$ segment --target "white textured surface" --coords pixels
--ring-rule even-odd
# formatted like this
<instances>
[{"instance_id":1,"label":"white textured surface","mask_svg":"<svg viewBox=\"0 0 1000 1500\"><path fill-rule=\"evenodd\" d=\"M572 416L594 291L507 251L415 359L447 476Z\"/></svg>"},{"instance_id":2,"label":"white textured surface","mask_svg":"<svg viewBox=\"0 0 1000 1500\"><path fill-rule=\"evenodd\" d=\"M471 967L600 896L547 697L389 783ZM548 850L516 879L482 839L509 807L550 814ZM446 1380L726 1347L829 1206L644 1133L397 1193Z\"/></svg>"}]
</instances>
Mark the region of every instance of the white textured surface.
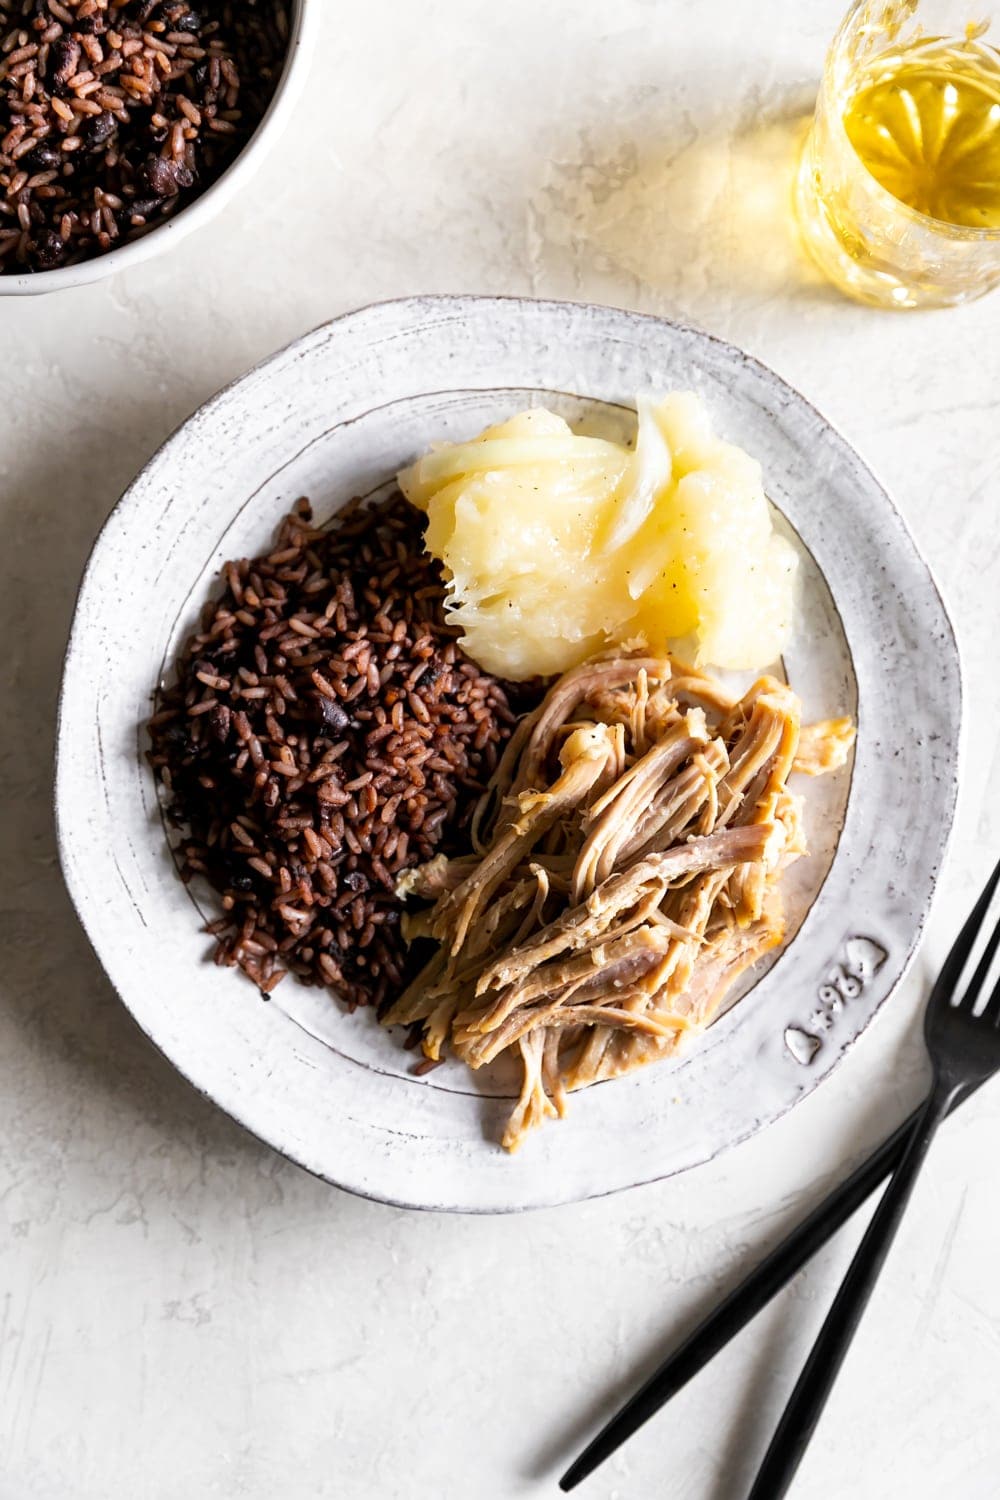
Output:
<instances>
[{"instance_id":1,"label":"white textured surface","mask_svg":"<svg viewBox=\"0 0 1000 1500\"><path fill-rule=\"evenodd\" d=\"M840 301L799 264L785 234L786 161L799 112L809 101L840 3L578 2L571 7L459 0L346 8L320 0L327 51L284 143L224 219L160 262L61 299L4 306L0 438L3 808L0 919L6 954L0 990L0 1495L5 1500L167 1500L178 1495L378 1500L553 1495L556 1468L615 1396L917 1098L925 1064L907 1022L1000 842L997 668L1000 298L945 314L884 315ZM936 569L961 635L971 713L957 834L926 944L907 989L837 1076L784 1122L712 1166L630 1196L513 1219L463 1219L395 1213L333 1192L267 1152L197 1097L140 1038L108 990L70 912L55 865L48 802L53 702L74 585L97 525L150 449L218 384L305 328L359 302L415 290L515 291L611 301L696 321L760 354L837 422L887 483ZM1000 1450L993 1408L1000 1326L995 1175L1000 1084L968 1105L942 1136L795 1490L796 1500L994 1498ZM621 1500L739 1500L855 1237L851 1231L581 1493Z\"/></svg>"}]
</instances>

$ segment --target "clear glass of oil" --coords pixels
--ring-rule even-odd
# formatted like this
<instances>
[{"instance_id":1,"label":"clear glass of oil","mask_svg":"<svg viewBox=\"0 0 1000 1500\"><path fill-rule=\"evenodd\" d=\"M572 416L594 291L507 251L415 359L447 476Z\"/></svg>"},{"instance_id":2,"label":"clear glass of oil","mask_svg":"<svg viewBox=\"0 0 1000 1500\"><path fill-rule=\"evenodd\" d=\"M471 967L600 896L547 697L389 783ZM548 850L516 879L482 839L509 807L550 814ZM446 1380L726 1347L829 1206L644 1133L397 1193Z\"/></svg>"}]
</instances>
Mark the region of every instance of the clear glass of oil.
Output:
<instances>
[{"instance_id":1,"label":"clear glass of oil","mask_svg":"<svg viewBox=\"0 0 1000 1500\"><path fill-rule=\"evenodd\" d=\"M856 0L830 48L814 118L802 152L796 184L796 208L804 242L814 259L835 284L853 297L887 308L943 307L973 300L1000 283L1000 51L1000 0Z\"/></svg>"}]
</instances>

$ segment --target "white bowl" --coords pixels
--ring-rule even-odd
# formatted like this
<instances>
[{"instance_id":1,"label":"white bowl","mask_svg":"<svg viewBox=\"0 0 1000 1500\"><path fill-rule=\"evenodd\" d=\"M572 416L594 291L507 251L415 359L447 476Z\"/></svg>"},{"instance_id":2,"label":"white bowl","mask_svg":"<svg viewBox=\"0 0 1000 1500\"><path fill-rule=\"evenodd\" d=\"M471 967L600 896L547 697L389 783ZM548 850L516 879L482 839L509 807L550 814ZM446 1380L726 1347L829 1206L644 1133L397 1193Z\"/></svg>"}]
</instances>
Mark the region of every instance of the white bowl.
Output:
<instances>
[{"instance_id":1,"label":"white bowl","mask_svg":"<svg viewBox=\"0 0 1000 1500\"><path fill-rule=\"evenodd\" d=\"M150 461L108 520L86 569L66 662L60 709L56 801L62 868L82 922L113 984L148 1035L197 1087L270 1144L331 1182L397 1204L478 1211L518 1209L593 1196L688 1169L777 1118L828 1076L885 1002L908 966L924 923L952 819L962 693L955 639L932 579L894 506L854 451L797 392L746 354L702 333L622 310L516 299L419 298L368 308L316 330L238 381L193 415ZM802 617L784 663L810 718L853 712L860 726L852 769L808 785L805 822L812 855L790 870L785 890L791 940L772 964L755 968L744 997L679 1059L573 1095L568 1118L540 1130L512 1160L495 1143L509 1105L504 1084L451 1062L425 1077L412 1076L412 1056L366 1012L348 1016L326 992L285 981L265 1003L241 974L212 965L202 923L217 912L208 891L182 885L168 850L157 793L144 753L151 694L227 558L260 553L289 504L308 494L323 520L349 497L374 493L435 439L464 437L537 401L614 434L633 424L635 392L684 386L700 392L724 433L762 459L768 493L802 558Z\"/></svg>"},{"instance_id":2,"label":"white bowl","mask_svg":"<svg viewBox=\"0 0 1000 1500\"><path fill-rule=\"evenodd\" d=\"M252 175L283 129L302 90L308 67L319 9L314 0L291 0L290 32L288 50L280 78L268 108L253 135L224 173L189 205L146 234L111 251L73 265L46 271L0 275L0 296L32 296L93 283L160 254L215 217Z\"/></svg>"}]
</instances>

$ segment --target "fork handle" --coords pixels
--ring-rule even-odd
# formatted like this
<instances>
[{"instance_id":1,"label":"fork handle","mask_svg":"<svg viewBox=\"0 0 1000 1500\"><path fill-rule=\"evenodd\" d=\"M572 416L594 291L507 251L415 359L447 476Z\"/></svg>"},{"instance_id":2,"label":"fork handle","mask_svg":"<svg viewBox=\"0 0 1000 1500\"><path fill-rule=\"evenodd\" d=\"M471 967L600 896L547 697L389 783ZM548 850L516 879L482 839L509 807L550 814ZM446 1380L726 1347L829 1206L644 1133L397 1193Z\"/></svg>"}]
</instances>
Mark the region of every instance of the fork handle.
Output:
<instances>
[{"instance_id":1,"label":"fork handle","mask_svg":"<svg viewBox=\"0 0 1000 1500\"><path fill-rule=\"evenodd\" d=\"M912 1134L927 1105L920 1104L884 1142L781 1240L697 1326L602 1428L569 1467L558 1483L562 1491L570 1492L659 1411L752 1320L873 1193L886 1176L898 1168ZM972 1092L972 1088L954 1101L954 1107Z\"/></svg>"},{"instance_id":2,"label":"fork handle","mask_svg":"<svg viewBox=\"0 0 1000 1500\"><path fill-rule=\"evenodd\" d=\"M558 1483L565 1493L573 1489L660 1410L753 1319L870 1196L888 1174L896 1169L925 1105L920 1105L882 1144L781 1240L697 1326L603 1427L569 1467Z\"/></svg>"},{"instance_id":3,"label":"fork handle","mask_svg":"<svg viewBox=\"0 0 1000 1500\"><path fill-rule=\"evenodd\" d=\"M905 1152L879 1204L832 1305L783 1414L750 1493L749 1500L781 1500L790 1485L817 1424L875 1284L910 1197L915 1182L933 1136L952 1103L956 1090L936 1086L915 1121Z\"/></svg>"}]
</instances>

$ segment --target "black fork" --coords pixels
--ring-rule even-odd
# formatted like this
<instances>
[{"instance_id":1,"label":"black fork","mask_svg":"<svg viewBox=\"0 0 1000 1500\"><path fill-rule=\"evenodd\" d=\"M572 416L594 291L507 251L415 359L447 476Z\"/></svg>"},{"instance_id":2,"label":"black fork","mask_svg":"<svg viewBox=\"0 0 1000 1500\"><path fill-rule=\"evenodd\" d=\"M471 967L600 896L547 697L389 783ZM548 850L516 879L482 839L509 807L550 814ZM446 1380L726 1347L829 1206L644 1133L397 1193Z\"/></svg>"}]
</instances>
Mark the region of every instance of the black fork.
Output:
<instances>
[{"instance_id":1,"label":"black fork","mask_svg":"<svg viewBox=\"0 0 1000 1500\"><path fill-rule=\"evenodd\" d=\"M1000 981L981 1007L977 1005L1000 942L1000 922L991 932L968 985L960 991L960 982L985 921L1000 877L999 865L965 924L933 988L925 1015L925 1037L933 1068L933 1087L913 1126L908 1145L853 1260L788 1403L756 1479L749 1500L781 1500L793 1478L821 1414L909 1200L918 1173L939 1124L960 1095L980 1085L1000 1069Z\"/></svg>"}]
</instances>

